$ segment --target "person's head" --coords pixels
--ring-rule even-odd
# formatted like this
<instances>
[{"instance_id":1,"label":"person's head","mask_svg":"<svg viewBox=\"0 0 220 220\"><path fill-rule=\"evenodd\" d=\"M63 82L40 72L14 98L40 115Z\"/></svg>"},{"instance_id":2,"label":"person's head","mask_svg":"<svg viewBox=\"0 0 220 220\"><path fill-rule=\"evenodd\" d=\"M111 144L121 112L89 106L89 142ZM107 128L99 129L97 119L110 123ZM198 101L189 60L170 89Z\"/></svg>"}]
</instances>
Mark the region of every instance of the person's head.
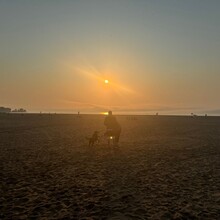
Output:
<instances>
[{"instance_id":1,"label":"person's head","mask_svg":"<svg viewBox=\"0 0 220 220\"><path fill-rule=\"evenodd\" d=\"M108 111L108 115L112 115L112 111Z\"/></svg>"}]
</instances>

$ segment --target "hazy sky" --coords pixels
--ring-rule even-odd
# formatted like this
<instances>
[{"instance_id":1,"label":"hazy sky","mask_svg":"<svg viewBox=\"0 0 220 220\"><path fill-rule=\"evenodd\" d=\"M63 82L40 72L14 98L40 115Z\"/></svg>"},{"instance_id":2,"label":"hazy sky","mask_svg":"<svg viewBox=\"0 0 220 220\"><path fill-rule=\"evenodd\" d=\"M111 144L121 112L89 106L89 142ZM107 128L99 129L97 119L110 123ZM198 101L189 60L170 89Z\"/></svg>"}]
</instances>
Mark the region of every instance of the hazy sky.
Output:
<instances>
[{"instance_id":1,"label":"hazy sky","mask_svg":"<svg viewBox=\"0 0 220 220\"><path fill-rule=\"evenodd\" d=\"M180 114L194 112L220 113L220 0L214 0L101 0L40 0L36 1L22 0L0 0L0 105L13 108L22 107L30 111L95 111L100 112L110 109L128 111L139 110L137 111L167 112ZM104 83L105 78L109 80L109 84Z\"/></svg>"}]
</instances>

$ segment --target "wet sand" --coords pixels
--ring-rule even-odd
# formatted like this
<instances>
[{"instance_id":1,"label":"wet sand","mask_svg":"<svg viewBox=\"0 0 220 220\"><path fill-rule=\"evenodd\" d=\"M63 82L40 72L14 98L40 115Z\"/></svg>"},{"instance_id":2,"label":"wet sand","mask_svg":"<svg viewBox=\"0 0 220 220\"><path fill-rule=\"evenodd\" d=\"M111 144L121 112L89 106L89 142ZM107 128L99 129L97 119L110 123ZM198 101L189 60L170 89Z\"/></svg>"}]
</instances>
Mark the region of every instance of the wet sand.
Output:
<instances>
[{"instance_id":1,"label":"wet sand","mask_svg":"<svg viewBox=\"0 0 220 220\"><path fill-rule=\"evenodd\" d=\"M75 115L66 115L0 114L0 219L150 219L220 219L220 117L199 117L137 116L133 117L121 116L117 117L122 126L122 132L119 147L108 146L105 138L101 137L100 144L88 148L88 142L85 137L91 136L94 130L99 130L102 136L106 128L103 126L104 116L90 115L83 115L79 118Z\"/></svg>"}]
</instances>

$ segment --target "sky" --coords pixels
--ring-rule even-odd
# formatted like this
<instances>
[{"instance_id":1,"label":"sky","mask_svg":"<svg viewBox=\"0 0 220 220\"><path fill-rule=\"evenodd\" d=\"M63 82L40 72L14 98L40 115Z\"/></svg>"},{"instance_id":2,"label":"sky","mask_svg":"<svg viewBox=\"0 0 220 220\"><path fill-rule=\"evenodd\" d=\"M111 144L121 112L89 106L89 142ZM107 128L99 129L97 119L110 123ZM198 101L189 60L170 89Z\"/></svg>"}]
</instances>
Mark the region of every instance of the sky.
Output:
<instances>
[{"instance_id":1,"label":"sky","mask_svg":"<svg viewBox=\"0 0 220 220\"><path fill-rule=\"evenodd\" d=\"M220 102L219 98L220 90L220 0L111 0L107 1L99 0L40 0L36 1L20 0L0 0L0 106L15 108L24 108L31 112L67 112L74 113L78 111L83 112L104 112L110 109L116 112L143 112L147 114L154 114L158 112L162 114L189 114L193 112L199 114L215 114L220 115ZM103 81L109 80L108 85Z\"/></svg>"}]
</instances>

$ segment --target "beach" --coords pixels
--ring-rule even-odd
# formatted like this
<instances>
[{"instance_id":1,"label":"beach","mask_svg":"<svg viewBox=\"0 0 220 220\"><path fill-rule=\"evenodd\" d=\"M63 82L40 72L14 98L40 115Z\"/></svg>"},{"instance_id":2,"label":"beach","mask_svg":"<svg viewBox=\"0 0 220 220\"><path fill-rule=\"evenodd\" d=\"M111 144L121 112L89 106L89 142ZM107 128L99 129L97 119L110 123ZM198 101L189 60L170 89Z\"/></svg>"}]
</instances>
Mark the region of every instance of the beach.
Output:
<instances>
[{"instance_id":1,"label":"beach","mask_svg":"<svg viewBox=\"0 0 220 220\"><path fill-rule=\"evenodd\" d=\"M0 114L0 219L116 219L220 219L220 117L160 116L116 116L122 128L119 147L107 146L107 139L103 136L105 129L103 123L105 116L99 115L31 114ZM95 130L99 131L100 137L100 142L89 148L86 137L90 137Z\"/></svg>"}]
</instances>

